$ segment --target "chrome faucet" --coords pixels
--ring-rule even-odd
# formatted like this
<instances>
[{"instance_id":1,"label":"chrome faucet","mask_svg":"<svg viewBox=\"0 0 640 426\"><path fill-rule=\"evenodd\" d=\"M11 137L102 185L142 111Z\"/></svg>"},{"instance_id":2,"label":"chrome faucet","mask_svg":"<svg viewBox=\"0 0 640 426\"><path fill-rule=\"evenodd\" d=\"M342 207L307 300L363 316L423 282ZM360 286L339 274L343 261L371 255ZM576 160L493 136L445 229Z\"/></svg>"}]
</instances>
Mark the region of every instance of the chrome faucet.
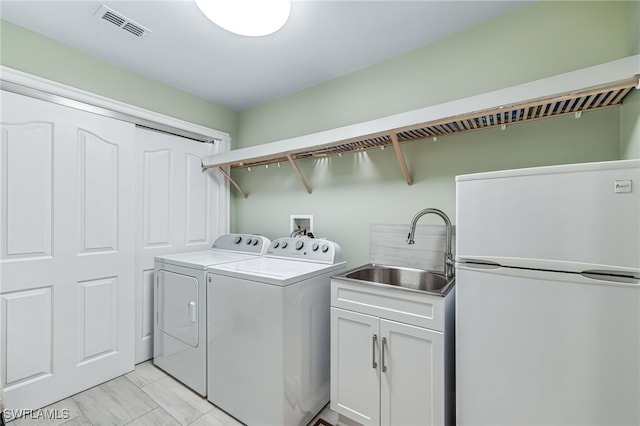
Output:
<instances>
[{"instance_id":1,"label":"chrome faucet","mask_svg":"<svg viewBox=\"0 0 640 426\"><path fill-rule=\"evenodd\" d=\"M444 273L447 279L450 279L454 277L454 265L455 265L452 252L452 228L450 220L446 214L440 210L433 208L427 208L416 213L411 222L408 236L406 242L411 245L415 243L414 239L417 222L423 216L427 214L435 214L439 216L444 220L446 229L446 235L444 259Z\"/></svg>"}]
</instances>

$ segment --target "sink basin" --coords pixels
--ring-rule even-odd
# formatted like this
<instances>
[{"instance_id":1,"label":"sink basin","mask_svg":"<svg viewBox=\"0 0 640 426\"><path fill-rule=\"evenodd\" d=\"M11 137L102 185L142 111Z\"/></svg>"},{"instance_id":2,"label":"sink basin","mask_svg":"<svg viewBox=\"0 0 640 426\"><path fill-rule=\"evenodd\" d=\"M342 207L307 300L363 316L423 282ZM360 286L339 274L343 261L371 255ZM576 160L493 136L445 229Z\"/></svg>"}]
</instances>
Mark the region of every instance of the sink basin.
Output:
<instances>
[{"instance_id":1,"label":"sink basin","mask_svg":"<svg viewBox=\"0 0 640 426\"><path fill-rule=\"evenodd\" d=\"M447 280L444 274L436 272L424 270L397 267L373 264L369 264L357 268L340 275L340 277L350 279L405 288L407 289L443 295L445 295L455 280Z\"/></svg>"}]
</instances>

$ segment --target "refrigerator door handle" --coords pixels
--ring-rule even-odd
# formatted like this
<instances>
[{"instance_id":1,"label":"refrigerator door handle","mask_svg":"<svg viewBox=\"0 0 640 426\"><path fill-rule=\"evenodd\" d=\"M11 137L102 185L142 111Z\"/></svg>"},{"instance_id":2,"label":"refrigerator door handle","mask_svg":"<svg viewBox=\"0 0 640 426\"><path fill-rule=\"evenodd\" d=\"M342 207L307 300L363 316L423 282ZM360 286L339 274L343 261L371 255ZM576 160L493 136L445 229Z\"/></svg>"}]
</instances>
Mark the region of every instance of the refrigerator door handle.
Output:
<instances>
[{"instance_id":1,"label":"refrigerator door handle","mask_svg":"<svg viewBox=\"0 0 640 426\"><path fill-rule=\"evenodd\" d=\"M582 276L589 279L593 279L603 281L607 281L619 283L634 284L640 284L640 273L636 273L624 271L591 270L586 270L588 271L583 271L579 274Z\"/></svg>"},{"instance_id":2,"label":"refrigerator door handle","mask_svg":"<svg viewBox=\"0 0 640 426\"><path fill-rule=\"evenodd\" d=\"M456 261L456 265L462 266L473 269L498 269L502 267L499 263L488 261L483 260L465 259L460 259Z\"/></svg>"}]
</instances>

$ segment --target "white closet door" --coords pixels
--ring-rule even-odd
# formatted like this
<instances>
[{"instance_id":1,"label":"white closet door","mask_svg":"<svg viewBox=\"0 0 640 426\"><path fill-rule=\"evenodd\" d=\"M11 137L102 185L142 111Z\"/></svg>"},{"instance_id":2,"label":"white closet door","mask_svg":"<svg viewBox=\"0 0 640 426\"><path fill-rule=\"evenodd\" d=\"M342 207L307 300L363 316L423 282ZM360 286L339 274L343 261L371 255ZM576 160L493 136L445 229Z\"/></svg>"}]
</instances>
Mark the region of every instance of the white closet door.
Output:
<instances>
[{"instance_id":1,"label":"white closet door","mask_svg":"<svg viewBox=\"0 0 640 426\"><path fill-rule=\"evenodd\" d=\"M133 323L134 317L133 161L135 128L132 124L2 91L0 170L1 205L0 210L0 373L8 408L38 408L129 371L134 367Z\"/></svg>"},{"instance_id":2,"label":"white closet door","mask_svg":"<svg viewBox=\"0 0 640 426\"><path fill-rule=\"evenodd\" d=\"M220 143L208 144L177 136L140 128L136 128L136 176L136 264L135 269L136 291L136 325L135 329L136 363L150 359L153 355L153 281L154 257L168 253L209 249L217 236L228 231L227 217L226 186L217 174L201 172L202 157L218 152Z\"/></svg>"}]
</instances>

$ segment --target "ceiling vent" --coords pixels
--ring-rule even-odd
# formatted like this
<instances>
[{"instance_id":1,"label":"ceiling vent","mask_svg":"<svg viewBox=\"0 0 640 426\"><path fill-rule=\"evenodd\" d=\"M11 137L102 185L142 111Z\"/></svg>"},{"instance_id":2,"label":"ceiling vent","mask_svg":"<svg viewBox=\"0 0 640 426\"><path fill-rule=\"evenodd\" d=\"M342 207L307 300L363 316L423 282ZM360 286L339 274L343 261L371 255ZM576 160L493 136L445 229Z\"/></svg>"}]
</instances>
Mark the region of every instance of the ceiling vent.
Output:
<instances>
[{"instance_id":1,"label":"ceiling vent","mask_svg":"<svg viewBox=\"0 0 640 426\"><path fill-rule=\"evenodd\" d=\"M104 5L102 5L94 15L95 16L108 22L138 37L143 37L152 31L128 18L122 14Z\"/></svg>"}]
</instances>

